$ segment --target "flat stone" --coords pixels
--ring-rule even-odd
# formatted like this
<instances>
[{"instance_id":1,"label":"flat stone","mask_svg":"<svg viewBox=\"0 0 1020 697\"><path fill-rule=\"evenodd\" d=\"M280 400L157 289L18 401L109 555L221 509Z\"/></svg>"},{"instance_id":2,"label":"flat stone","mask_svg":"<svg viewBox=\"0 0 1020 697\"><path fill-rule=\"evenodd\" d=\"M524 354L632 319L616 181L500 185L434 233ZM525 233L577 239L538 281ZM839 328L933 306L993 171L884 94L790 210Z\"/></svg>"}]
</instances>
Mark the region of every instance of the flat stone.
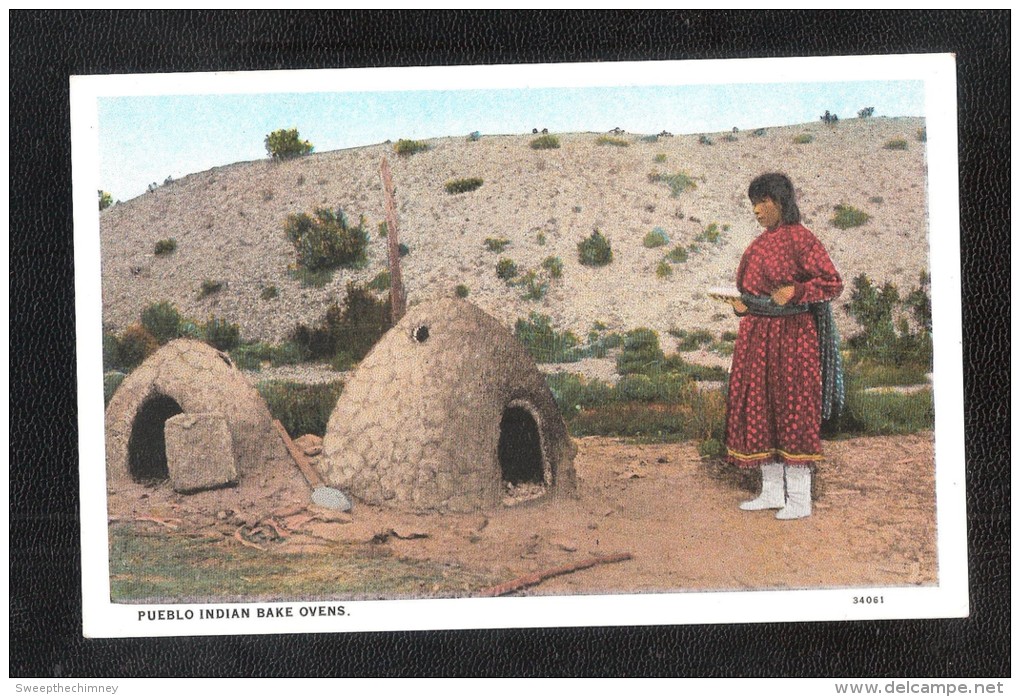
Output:
<instances>
[{"instance_id":1,"label":"flat stone","mask_svg":"<svg viewBox=\"0 0 1020 697\"><path fill-rule=\"evenodd\" d=\"M233 451L231 435L226 420L221 414L209 413L188 413L174 416L166 420L164 430L168 472L173 489L181 493L189 493L226 486L237 483L238 475Z\"/></svg>"}]
</instances>

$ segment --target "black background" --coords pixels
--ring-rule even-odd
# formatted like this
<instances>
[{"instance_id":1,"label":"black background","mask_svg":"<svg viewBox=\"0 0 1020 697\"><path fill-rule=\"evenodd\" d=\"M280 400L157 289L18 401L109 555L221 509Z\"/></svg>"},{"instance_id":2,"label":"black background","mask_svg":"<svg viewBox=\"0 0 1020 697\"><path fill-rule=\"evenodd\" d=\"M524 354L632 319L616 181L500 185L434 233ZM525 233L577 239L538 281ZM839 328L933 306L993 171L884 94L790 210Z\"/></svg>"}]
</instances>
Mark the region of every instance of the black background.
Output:
<instances>
[{"instance_id":1,"label":"black background","mask_svg":"<svg viewBox=\"0 0 1020 697\"><path fill-rule=\"evenodd\" d=\"M1010 12L864 11L844 12L716 11L562 12L69 12L11 11L10 16L10 643L11 676L362 675L997 676L1010 676L1010 559L1009 382ZM68 77L73 74L474 64L807 56L955 52L958 80L969 553L971 616L964 620L412 632L324 635L110 640L85 640L81 635L81 609L71 183Z\"/></svg>"}]
</instances>

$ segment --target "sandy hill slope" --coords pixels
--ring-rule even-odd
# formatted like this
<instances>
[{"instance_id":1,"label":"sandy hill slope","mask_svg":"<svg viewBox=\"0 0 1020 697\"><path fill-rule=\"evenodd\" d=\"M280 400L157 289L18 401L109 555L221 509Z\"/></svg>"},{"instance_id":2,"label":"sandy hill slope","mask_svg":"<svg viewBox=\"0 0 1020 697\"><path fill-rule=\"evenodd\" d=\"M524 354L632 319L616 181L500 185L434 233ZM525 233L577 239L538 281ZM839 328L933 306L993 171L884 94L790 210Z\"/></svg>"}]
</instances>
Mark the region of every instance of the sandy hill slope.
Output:
<instances>
[{"instance_id":1,"label":"sandy hill slope","mask_svg":"<svg viewBox=\"0 0 1020 697\"><path fill-rule=\"evenodd\" d=\"M762 136L750 131L707 135L713 144L700 143L697 135L664 137L650 143L633 134L619 135L628 145L598 144L598 133L559 134L560 149L530 149L531 135L483 135L477 142L458 136L429 141L431 150L398 158L391 143L315 154L284 162L243 162L191 175L101 212L104 324L116 331L137 320L144 306L165 299L199 322L215 315L240 324L243 338L279 341L299 322L315 323L333 299L343 299L347 281L367 282L387 266L385 240L376 232L385 215L378 165L388 157L395 181L401 240L410 248L402 267L410 303L452 295L458 283L469 287L469 299L509 326L533 310L551 316L555 325L584 335L597 320L619 331L647 325L663 334L670 328L733 330L737 323L724 307L704 295L709 286L731 285L741 253L759 231L745 194L750 180L764 171L784 171L794 179L805 224L824 242L847 283L861 272L880 283L889 279L908 291L928 263L925 144L917 137L922 118L869 118L766 129ZM287 272L296 256L282 229L288 215L318 207L343 208L354 222L364 214L371 239L368 266L358 270L338 270L325 288L304 287ZM527 300L495 275L497 259L511 257L522 272L538 268L549 255L561 258L564 271L542 300ZM589 269L578 262L577 244L597 228L610 240L615 258L609 266ZM703 243L666 278L657 277L656 268L673 245L689 245L713 223L723 232L717 243ZM840 231L830 223L835 205L844 203L866 211L872 218L862 226ZM674 197L666 184L649 178L652 172L689 175L698 185ZM447 180L479 176L485 183L473 192L451 195L443 187ZM669 235L670 245L649 250L641 241L656 226ZM174 254L155 256L155 242L170 237L178 243ZM205 280L225 283L223 291L199 299L199 288ZM486 249L485 239L503 237L511 242L499 255ZM906 150L885 148L893 138L907 141ZM262 300L263 288L277 287L277 298ZM845 333L854 324L837 312ZM801 134L810 134L811 142L795 143Z\"/></svg>"}]
</instances>

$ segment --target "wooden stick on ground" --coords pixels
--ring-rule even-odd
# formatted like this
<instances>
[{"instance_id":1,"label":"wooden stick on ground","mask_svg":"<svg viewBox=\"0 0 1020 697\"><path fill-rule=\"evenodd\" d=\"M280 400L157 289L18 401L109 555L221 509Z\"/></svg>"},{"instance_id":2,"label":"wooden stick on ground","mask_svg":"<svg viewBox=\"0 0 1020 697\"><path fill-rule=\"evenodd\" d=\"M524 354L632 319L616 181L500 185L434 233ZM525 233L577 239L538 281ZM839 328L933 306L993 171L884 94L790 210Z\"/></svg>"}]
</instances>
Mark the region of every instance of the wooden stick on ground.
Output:
<instances>
[{"instance_id":1,"label":"wooden stick on ground","mask_svg":"<svg viewBox=\"0 0 1020 697\"><path fill-rule=\"evenodd\" d=\"M278 419L274 419L273 424L279 433L288 452L302 473L309 485L314 488L324 486L322 478L304 455L293 442L290 437L285 428Z\"/></svg>"},{"instance_id":2,"label":"wooden stick on ground","mask_svg":"<svg viewBox=\"0 0 1020 697\"><path fill-rule=\"evenodd\" d=\"M626 552L612 555L594 557L557 568L528 574L498 585L486 588L478 592L478 597L498 597L539 583L546 579L584 569L600 564L607 564L620 562L632 559L631 553Z\"/></svg>"}]
</instances>

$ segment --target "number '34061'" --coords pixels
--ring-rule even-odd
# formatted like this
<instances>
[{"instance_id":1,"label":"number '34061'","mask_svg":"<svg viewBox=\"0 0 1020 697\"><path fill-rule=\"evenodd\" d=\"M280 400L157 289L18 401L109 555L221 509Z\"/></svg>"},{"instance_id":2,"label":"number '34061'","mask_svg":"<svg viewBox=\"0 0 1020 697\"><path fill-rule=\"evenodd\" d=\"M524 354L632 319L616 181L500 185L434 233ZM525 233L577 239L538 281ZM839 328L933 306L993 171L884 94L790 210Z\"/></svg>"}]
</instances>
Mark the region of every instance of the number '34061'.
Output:
<instances>
[{"instance_id":1,"label":"number '34061'","mask_svg":"<svg viewBox=\"0 0 1020 697\"><path fill-rule=\"evenodd\" d=\"M854 605L863 604L869 605L884 604L884 596L853 596L852 602Z\"/></svg>"}]
</instances>

